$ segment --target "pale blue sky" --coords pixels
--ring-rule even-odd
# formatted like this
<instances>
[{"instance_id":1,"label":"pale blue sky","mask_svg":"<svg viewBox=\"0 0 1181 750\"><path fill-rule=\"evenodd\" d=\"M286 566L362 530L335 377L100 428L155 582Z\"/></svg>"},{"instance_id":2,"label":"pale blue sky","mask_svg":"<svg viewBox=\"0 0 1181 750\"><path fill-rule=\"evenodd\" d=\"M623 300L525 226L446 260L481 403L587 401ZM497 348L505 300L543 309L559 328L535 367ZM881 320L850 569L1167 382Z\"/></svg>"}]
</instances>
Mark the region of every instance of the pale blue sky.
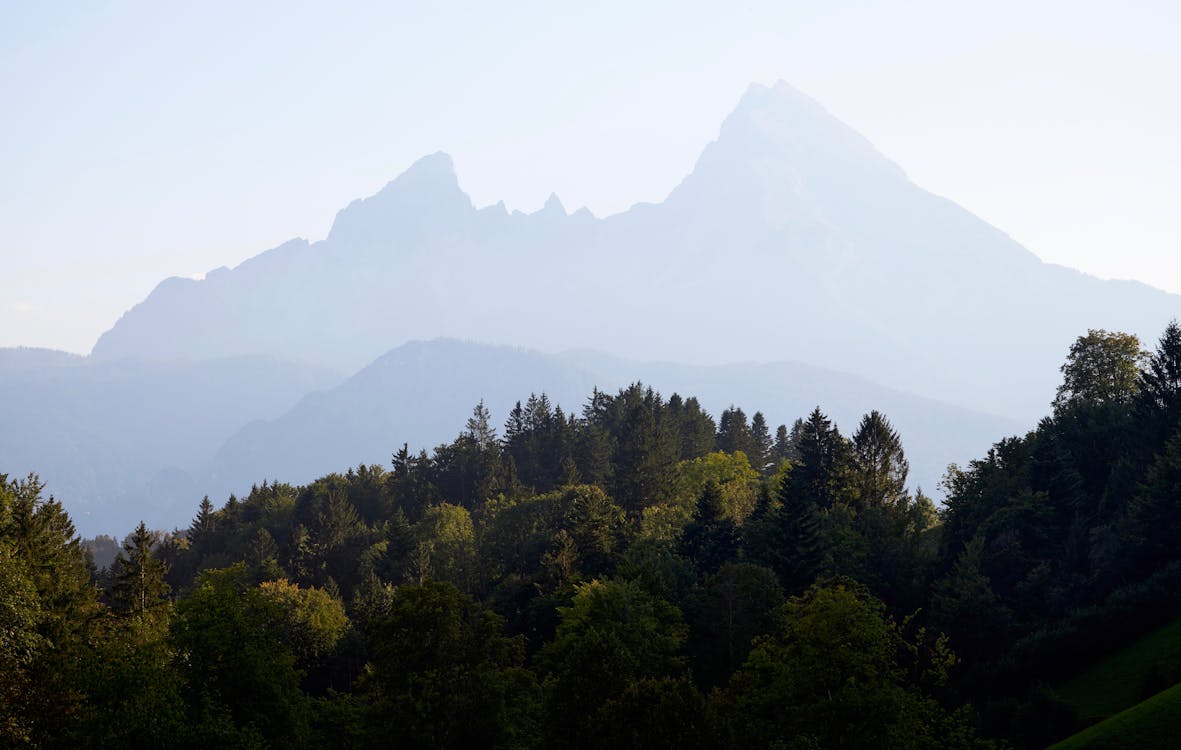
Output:
<instances>
[{"instance_id":1,"label":"pale blue sky","mask_svg":"<svg viewBox=\"0 0 1181 750\"><path fill-rule=\"evenodd\" d=\"M534 210L555 190L569 210L584 205L603 216L642 200L659 201L686 173L748 84L783 79L809 94L876 144L919 184L954 200L1006 231L1043 258L1107 277L1135 278L1181 293L1181 4L1170 2L771 2L739 3L552 2L399 4L379 3L5 3L0 15L0 345L38 345L87 352L97 336L166 275L191 275L235 263L295 236L322 239L339 207L376 190L420 156L441 149L453 155L461 184L480 206L503 199L510 208Z\"/></svg>"}]
</instances>

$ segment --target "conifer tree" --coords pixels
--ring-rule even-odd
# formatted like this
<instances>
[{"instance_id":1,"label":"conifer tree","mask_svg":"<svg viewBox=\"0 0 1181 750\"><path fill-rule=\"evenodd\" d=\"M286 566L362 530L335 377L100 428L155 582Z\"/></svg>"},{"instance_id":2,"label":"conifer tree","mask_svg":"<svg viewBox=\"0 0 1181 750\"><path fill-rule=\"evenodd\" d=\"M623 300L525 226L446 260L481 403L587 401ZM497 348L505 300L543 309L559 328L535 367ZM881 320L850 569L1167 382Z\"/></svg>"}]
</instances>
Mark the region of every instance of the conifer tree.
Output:
<instances>
[{"instance_id":1,"label":"conifer tree","mask_svg":"<svg viewBox=\"0 0 1181 750\"><path fill-rule=\"evenodd\" d=\"M706 574L714 572L728 561L734 558L739 542L737 530L733 520L724 516L723 498L721 490L715 481L710 480L706 484L697 503L692 519L683 532L680 544L681 554L690 559L701 573Z\"/></svg>"},{"instance_id":2,"label":"conifer tree","mask_svg":"<svg viewBox=\"0 0 1181 750\"><path fill-rule=\"evenodd\" d=\"M278 546L270 532L265 527L259 527L253 537L246 558L247 569L254 581L259 582L287 577L278 562L279 551Z\"/></svg>"},{"instance_id":3,"label":"conifer tree","mask_svg":"<svg viewBox=\"0 0 1181 750\"><path fill-rule=\"evenodd\" d=\"M792 493L813 503L821 510L829 508L847 499L849 490L850 445L817 406L803 425L796 446L800 458L785 484Z\"/></svg>"},{"instance_id":4,"label":"conifer tree","mask_svg":"<svg viewBox=\"0 0 1181 750\"><path fill-rule=\"evenodd\" d=\"M856 477L857 504L861 507L895 507L904 506L907 500L906 487L909 465L904 453L899 435L893 428L888 419L878 411L873 410L863 418L853 439L853 455Z\"/></svg>"},{"instance_id":5,"label":"conifer tree","mask_svg":"<svg viewBox=\"0 0 1181 750\"><path fill-rule=\"evenodd\" d=\"M496 431L491 425L491 415L482 398L474 408L472 416L466 421L465 433L475 444L480 450L485 451L491 448L496 443Z\"/></svg>"},{"instance_id":6,"label":"conifer tree","mask_svg":"<svg viewBox=\"0 0 1181 750\"><path fill-rule=\"evenodd\" d=\"M750 458L754 450L754 436L745 414L741 408L733 406L723 411L719 421L717 443L720 450L730 453L742 451Z\"/></svg>"},{"instance_id":7,"label":"conifer tree","mask_svg":"<svg viewBox=\"0 0 1181 750\"><path fill-rule=\"evenodd\" d=\"M188 534L188 538L191 548L198 554L204 553L211 542L216 528L216 519L214 507L206 494L200 503L197 515L192 522Z\"/></svg>"},{"instance_id":8,"label":"conifer tree","mask_svg":"<svg viewBox=\"0 0 1181 750\"><path fill-rule=\"evenodd\" d=\"M167 567L163 561L154 556L153 551L157 541L157 535L147 529L142 520L127 540L118 554L114 566L114 585L113 598L119 610L129 617L134 624L133 628L140 640L157 637L162 634L161 629L167 622L167 599L171 589L165 578Z\"/></svg>"},{"instance_id":9,"label":"conifer tree","mask_svg":"<svg viewBox=\"0 0 1181 750\"><path fill-rule=\"evenodd\" d=\"M771 457L773 445L766 420L762 412L756 412L752 418L751 425L751 448L748 456L751 466L764 475L774 466Z\"/></svg>"},{"instance_id":10,"label":"conifer tree","mask_svg":"<svg viewBox=\"0 0 1181 750\"><path fill-rule=\"evenodd\" d=\"M777 465L786 460L790 460L794 454L794 447L789 437L788 427L782 424L777 428L772 451L773 464Z\"/></svg>"},{"instance_id":11,"label":"conifer tree","mask_svg":"<svg viewBox=\"0 0 1181 750\"><path fill-rule=\"evenodd\" d=\"M1156 438L1157 445L1169 436L1181 417L1181 325L1174 319L1167 326L1159 341L1155 351L1149 355L1145 368L1141 371L1138 404L1140 412L1148 422L1146 426Z\"/></svg>"}]
</instances>

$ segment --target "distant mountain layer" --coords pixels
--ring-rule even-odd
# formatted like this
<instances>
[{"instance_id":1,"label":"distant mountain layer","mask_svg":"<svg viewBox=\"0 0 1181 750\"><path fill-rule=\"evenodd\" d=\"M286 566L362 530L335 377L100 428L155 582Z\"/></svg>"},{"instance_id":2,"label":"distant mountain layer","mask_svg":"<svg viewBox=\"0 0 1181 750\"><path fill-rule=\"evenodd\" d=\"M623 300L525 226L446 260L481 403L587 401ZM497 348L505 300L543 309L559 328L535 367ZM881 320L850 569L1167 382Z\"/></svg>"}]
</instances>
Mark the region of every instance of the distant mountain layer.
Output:
<instances>
[{"instance_id":1,"label":"distant mountain layer","mask_svg":"<svg viewBox=\"0 0 1181 750\"><path fill-rule=\"evenodd\" d=\"M141 518L163 526L186 519L204 491L194 483L194 471L202 468L227 437L252 420L278 417L310 391L335 385L343 376L319 367L293 365L267 357L238 357L184 365L123 361L99 362L43 350L0 348L0 472L16 477L35 471L66 507L83 533L126 533Z\"/></svg>"},{"instance_id":2,"label":"distant mountain layer","mask_svg":"<svg viewBox=\"0 0 1181 750\"><path fill-rule=\"evenodd\" d=\"M820 405L849 434L864 414L875 408L884 412L901 432L912 466L911 484L932 493L950 461L964 463L983 454L993 442L1018 430L1016 423L888 389L860 378L795 363L709 367L630 362L592 353L551 356L525 350L450 341L413 342L388 353L334 389L310 395L281 418L251 424L227 442L217 454L208 483L222 493L244 491L266 477L299 483L361 463L389 464L392 453L406 441L414 449L429 448L457 437L476 403L482 399L500 426L515 402L543 392L565 410L579 413L594 387L612 391L639 380L663 393L697 397L715 418L730 405L742 406L749 417L761 409L772 425L788 424Z\"/></svg>"},{"instance_id":3,"label":"distant mountain layer","mask_svg":"<svg viewBox=\"0 0 1181 750\"><path fill-rule=\"evenodd\" d=\"M477 210L458 186L450 159L442 153L424 158L371 198L355 201L339 213L328 237L320 242L293 241L202 280L167 279L96 342L93 357L195 361L257 353L353 371L405 341L446 336L557 351L581 346L626 357L707 364L788 359L853 373L905 391L1030 421L1044 413L1071 341L1089 328L1125 329L1151 341L1181 309L1181 299L1133 282L1104 281L1042 262L1007 236L959 207L914 185L867 141L801 94L783 84L751 87L684 181L661 204L644 204L602 220L583 210L569 215L556 198L535 214L509 213L500 205Z\"/></svg>"},{"instance_id":4,"label":"distant mountain layer","mask_svg":"<svg viewBox=\"0 0 1181 750\"><path fill-rule=\"evenodd\" d=\"M364 463L389 464L392 453L404 443L427 450L457 437L475 404L482 398L500 426L514 402L545 392L566 410L579 412L594 387L611 391L640 379L667 395L696 396L715 417L733 403L749 414L761 409L771 424L789 424L818 405L850 433L863 413L875 408L885 412L902 434L912 466L911 483L932 492L947 463L977 458L995 441L1018 430L1017 423L913 396L852 376L793 363L716 366L686 366L632 362L589 352L548 355L524 349L439 340L409 343L387 353L343 382L334 373L263 358L240 358L185 365L83 361L36 370L25 367L0 367L0 471L16 475L36 470L66 507L82 534L124 534L141 518L156 528L186 527L202 494L222 502L230 492L244 493L264 479L298 483Z\"/></svg>"}]
</instances>

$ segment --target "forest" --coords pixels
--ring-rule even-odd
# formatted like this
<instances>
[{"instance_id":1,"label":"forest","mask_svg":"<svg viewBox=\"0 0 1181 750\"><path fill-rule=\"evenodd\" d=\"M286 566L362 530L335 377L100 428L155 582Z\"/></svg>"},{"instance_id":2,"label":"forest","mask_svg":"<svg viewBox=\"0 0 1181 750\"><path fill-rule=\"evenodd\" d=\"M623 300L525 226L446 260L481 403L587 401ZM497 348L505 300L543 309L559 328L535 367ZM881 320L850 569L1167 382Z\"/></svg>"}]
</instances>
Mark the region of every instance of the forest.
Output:
<instances>
[{"instance_id":1,"label":"forest","mask_svg":"<svg viewBox=\"0 0 1181 750\"><path fill-rule=\"evenodd\" d=\"M497 426L481 402L458 437L428 453L396 449L388 466L357 466L301 486L266 480L241 497L201 501L187 530L156 531L141 524L123 540L84 540L36 476L0 480L0 744L7 747L246 748L1042 748L1090 724L1055 687L1114 652L1181 618L1181 327L1173 321L1150 352L1132 335L1095 329L1078 338L1064 358L1061 386L1044 419L1025 435L1001 439L981 458L946 472L941 506L909 483L902 435L876 410L844 435L818 407L788 427L732 406L713 419L692 396L663 395L638 383L614 393L596 391L575 411L530 394ZM1181 669L1160 667L1130 691L1140 701L1181 682Z\"/></svg>"}]
</instances>

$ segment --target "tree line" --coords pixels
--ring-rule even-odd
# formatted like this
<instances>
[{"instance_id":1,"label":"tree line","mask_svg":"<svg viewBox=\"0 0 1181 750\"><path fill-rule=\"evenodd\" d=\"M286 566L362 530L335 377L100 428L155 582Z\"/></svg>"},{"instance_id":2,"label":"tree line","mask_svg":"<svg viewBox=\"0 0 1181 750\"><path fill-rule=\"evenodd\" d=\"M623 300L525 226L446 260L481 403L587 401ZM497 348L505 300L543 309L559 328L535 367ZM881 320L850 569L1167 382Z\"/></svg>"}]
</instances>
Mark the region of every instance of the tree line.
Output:
<instances>
[{"instance_id":1,"label":"tree line","mask_svg":"<svg viewBox=\"0 0 1181 750\"><path fill-rule=\"evenodd\" d=\"M1073 730L1078 719L1043 686L1098 655L1097 639L1117 644L1181 614L1181 431L1181 330L1174 322L1150 354L1130 335L1091 330L1070 348L1052 413L1027 435L999 441L985 457L947 473L943 508L909 487L903 441L884 414L870 412L847 437L819 409L772 434L763 415L731 406L716 421L695 401L635 384L612 394L594 391L578 413L566 412L542 393L517 404L500 431L481 402L456 439L429 452L395 451L389 467L361 466L299 486L267 481L217 506L205 497L188 529L159 533L139 524L107 567L97 568L58 501L45 498L37 478L0 481L0 669L0 742L35 747L700 747L1038 747Z\"/></svg>"}]
</instances>

